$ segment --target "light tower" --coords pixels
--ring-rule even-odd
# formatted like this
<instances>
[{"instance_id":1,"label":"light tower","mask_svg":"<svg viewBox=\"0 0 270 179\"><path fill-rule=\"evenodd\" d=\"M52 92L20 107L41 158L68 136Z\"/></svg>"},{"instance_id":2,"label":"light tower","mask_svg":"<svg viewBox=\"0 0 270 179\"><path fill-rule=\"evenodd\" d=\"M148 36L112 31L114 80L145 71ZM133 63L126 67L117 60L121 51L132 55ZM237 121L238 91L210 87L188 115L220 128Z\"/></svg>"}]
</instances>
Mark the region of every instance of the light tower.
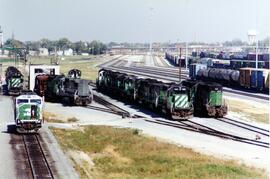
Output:
<instances>
[{"instance_id":1,"label":"light tower","mask_svg":"<svg viewBox=\"0 0 270 179\"><path fill-rule=\"evenodd\" d=\"M248 35L248 39L249 45L251 45L255 42L257 33L255 30L249 30L247 34Z\"/></svg>"},{"instance_id":2,"label":"light tower","mask_svg":"<svg viewBox=\"0 0 270 179\"><path fill-rule=\"evenodd\" d=\"M2 48L4 44L3 33L2 28L1 30L1 25L0 27L0 47Z\"/></svg>"}]
</instances>

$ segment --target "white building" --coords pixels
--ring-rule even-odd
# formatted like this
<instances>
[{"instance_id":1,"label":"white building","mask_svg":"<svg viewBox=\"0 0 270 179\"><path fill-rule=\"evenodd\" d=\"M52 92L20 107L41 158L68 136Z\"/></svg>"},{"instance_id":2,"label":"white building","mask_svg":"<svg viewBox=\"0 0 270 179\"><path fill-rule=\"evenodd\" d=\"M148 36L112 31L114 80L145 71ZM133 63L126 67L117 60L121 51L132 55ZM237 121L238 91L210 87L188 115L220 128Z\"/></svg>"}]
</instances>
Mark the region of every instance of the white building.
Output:
<instances>
[{"instance_id":1,"label":"white building","mask_svg":"<svg viewBox=\"0 0 270 179\"><path fill-rule=\"evenodd\" d=\"M82 56L88 56L90 54L88 53L81 53Z\"/></svg>"},{"instance_id":2,"label":"white building","mask_svg":"<svg viewBox=\"0 0 270 179\"><path fill-rule=\"evenodd\" d=\"M38 52L33 50L29 50L29 55L32 56L37 56L38 54Z\"/></svg>"},{"instance_id":3,"label":"white building","mask_svg":"<svg viewBox=\"0 0 270 179\"><path fill-rule=\"evenodd\" d=\"M59 56L63 56L63 51L61 50L57 51L56 50L56 55Z\"/></svg>"},{"instance_id":4,"label":"white building","mask_svg":"<svg viewBox=\"0 0 270 179\"><path fill-rule=\"evenodd\" d=\"M73 56L73 51L70 47L69 49L63 51L64 56Z\"/></svg>"},{"instance_id":5,"label":"white building","mask_svg":"<svg viewBox=\"0 0 270 179\"><path fill-rule=\"evenodd\" d=\"M0 25L0 47L3 47L4 43L3 31L2 30Z\"/></svg>"},{"instance_id":6,"label":"white building","mask_svg":"<svg viewBox=\"0 0 270 179\"><path fill-rule=\"evenodd\" d=\"M39 56L48 56L49 54L48 49L46 48L39 48Z\"/></svg>"}]
</instances>

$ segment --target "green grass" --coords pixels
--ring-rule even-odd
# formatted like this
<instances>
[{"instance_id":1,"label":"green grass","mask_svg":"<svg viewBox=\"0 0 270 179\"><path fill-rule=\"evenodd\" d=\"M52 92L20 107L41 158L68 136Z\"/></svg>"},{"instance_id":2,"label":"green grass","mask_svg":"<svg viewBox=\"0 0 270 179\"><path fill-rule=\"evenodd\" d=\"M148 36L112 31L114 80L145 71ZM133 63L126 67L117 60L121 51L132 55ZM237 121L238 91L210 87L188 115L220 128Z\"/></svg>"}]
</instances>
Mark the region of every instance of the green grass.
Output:
<instances>
[{"instance_id":1,"label":"green grass","mask_svg":"<svg viewBox=\"0 0 270 179\"><path fill-rule=\"evenodd\" d=\"M14 58L0 58L0 63L5 63L14 62Z\"/></svg>"},{"instance_id":2,"label":"green grass","mask_svg":"<svg viewBox=\"0 0 270 179\"><path fill-rule=\"evenodd\" d=\"M38 57L39 56L35 57L37 56L29 57L28 61L32 63L33 64L50 64L52 60L53 61L57 61L54 59L58 59L58 62L61 63L65 63L77 61L79 60L82 61L82 60L89 61L89 59L94 59L98 57L99 56L88 55L90 56L64 56L55 58L54 56L46 56L42 57L44 56Z\"/></svg>"},{"instance_id":3,"label":"green grass","mask_svg":"<svg viewBox=\"0 0 270 179\"><path fill-rule=\"evenodd\" d=\"M237 100L233 99L226 98L226 103L227 103L229 107L229 111L237 113L251 120L264 123L269 123L269 116L270 114L268 105L259 105L259 106L253 103L250 103Z\"/></svg>"},{"instance_id":4,"label":"green grass","mask_svg":"<svg viewBox=\"0 0 270 179\"><path fill-rule=\"evenodd\" d=\"M169 178L267 178L264 171L237 164L233 161L227 161L218 159L197 153L189 149L158 141L154 138L146 137L139 134L138 130L128 129L123 129L104 126L85 126L78 130L51 128L64 151L80 151L86 153L92 158L95 165L91 168L84 161L82 165L77 163L72 159L75 163L75 168L79 173L82 178L88 178L90 174L94 178Z\"/></svg>"},{"instance_id":5,"label":"green grass","mask_svg":"<svg viewBox=\"0 0 270 179\"><path fill-rule=\"evenodd\" d=\"M70 69L76 68L82 71L82 78L94 81L96 80L97 74L99 69L95 67L95 65L102 62L101 60L101 56L95 56L91 55L89 56L76 56L64 57L60 57L59 56L58 61L60 65L60 72L66 75ZM50 56L46 57L31 57L29 61L29 63L36 64L49 64L52 62L50 61L55 61L54 57L48 57Z\"/></svg>"}]
</instances>

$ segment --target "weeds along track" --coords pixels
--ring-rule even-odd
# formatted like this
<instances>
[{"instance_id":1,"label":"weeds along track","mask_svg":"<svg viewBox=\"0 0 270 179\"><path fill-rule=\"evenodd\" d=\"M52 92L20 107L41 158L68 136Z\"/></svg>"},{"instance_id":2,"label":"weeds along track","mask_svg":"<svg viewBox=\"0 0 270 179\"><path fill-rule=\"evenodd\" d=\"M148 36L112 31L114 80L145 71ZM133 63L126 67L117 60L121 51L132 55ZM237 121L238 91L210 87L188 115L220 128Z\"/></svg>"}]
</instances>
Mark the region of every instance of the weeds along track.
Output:
<instances>
[{"instance_id":1,"label":"weeds along track","mask_svg":"<svg viewBox=\"0 0 270 179\"><path fill-rule=\"evenodd\" d=\"M38 134L24 134L23 133L22 138L25 148L26 152L30 167L33 178L36 179L44 178L49 179L53 179L54 177L52 171L46 158L46 156L41 145L40 140Z\"/></svg>"}]
</instances>

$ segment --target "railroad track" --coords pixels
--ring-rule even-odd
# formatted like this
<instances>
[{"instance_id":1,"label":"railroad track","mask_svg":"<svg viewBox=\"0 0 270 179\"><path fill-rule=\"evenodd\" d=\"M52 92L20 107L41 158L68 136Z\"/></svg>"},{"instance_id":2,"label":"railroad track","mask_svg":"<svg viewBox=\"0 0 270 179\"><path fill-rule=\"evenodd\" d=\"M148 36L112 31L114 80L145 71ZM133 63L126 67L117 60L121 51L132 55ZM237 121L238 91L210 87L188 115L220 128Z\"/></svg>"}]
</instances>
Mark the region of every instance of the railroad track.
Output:
<instances>
[{"instance_id":1,"label":"railroad track","mask_svg":"<svg viewBox=\"0 0 270 179\"><path fill-rule=\"evenodd\" d=\"M206 134L226 139L228 139L240 142L249 144L266 148L269 148L269 144L270 143L261 141L254 139L252 139L235 135L220 131L208 126L200 124L190 120L184 121L178 121L178 123L161 120L158 119L154 120L144 119L145 121L162 125L165 125L178 128L187 130ZM213 118L213 119L220 120L223 122L230 123L238 127L257 133L259 133L268 137L269 137L269 130L265 129L255 126L239 121L225 117L220 119ZM130 114L128 111L121 109L123 108L117 107L115 110L115 105L112 104L107 101L105 103L98 100L97 102L109 108L110 109L97 109L106 112L114 113L114 114L130 116ZM133 117L138 117L143 118L145 117L136 115ZM95 86L94 82L91 86ZM229 120L227 121L223 120L225 119Z\"/></svg>"},{"instance_id":2,"label":"railroad track","mask_svg":"<svg viewBox=\"0 0 270 179\"><path fill-rule=\"evenodd\" d=\"M243 137L238 136L215 130L206 126L197 125L197 124L194 125L188 124L184 122L180 122L178 123L161 120L157 119L158 120L151 120L145 119L145 121L152 123L156 123L156 124L168 126L172 127L186 130L194 132L202 133L204 134L231 140L239 142L257 146L267 148L269 148L269 143Z\"/></svg>"},{"instance_id":3,"label":"railroad track","mask_svg":"<svg viewBox=\"0 0 270 179\"><path fill-rule=\"evenodd\" d=\"M135 115L130 115L132 114L128 111L123 109L124 108L119 107L116 105L115 105L101 97L102 96L93 95L93 100L98 103L108 108L109 109L100 108L98 107L88 106L85 108L93 109L105 112L107 112L122 116L122 118L127 118L125 117L134 118L140 118L143 116Z\"/></svg>"},{"instance_id":4,"label":"railroad track","mask_svg":"<svg viewBox=\"0 0 270 179\"><path fill-rule=\"evenodd\" d=\"M52 171L46 158L46 156L40 143L38 134L24 134L23 133L22 138L25 148L26 152L30 167L33 179L41 179L39 178L53 179L54 177Z\"/></svg>"},{"instance_id":5,"label":"railroad track","mask_svg":"<svg viewBox=\"0 0 270 179\"><path fill-rule=\"evenodd\" d=\"M226 117L222 117L224 118L213 118L216 120L222 121L222 122L230 124L247 130L250 131L269 137L269 130L262 128L249 124L239 121Z\"/></svg>"},{"instance_id":6,"label":"railroad track","mask_svg":"<svg viewBox=\"0 0 270 179\"><path fill-rule=\"evenodd\" d=\"M107 66L108 64L113 63L123 57L124 57L124 55L120 55L120 56L113 58L113 59L99 65L97 66L100 67Z\"/></svg>"}]
</instances>

